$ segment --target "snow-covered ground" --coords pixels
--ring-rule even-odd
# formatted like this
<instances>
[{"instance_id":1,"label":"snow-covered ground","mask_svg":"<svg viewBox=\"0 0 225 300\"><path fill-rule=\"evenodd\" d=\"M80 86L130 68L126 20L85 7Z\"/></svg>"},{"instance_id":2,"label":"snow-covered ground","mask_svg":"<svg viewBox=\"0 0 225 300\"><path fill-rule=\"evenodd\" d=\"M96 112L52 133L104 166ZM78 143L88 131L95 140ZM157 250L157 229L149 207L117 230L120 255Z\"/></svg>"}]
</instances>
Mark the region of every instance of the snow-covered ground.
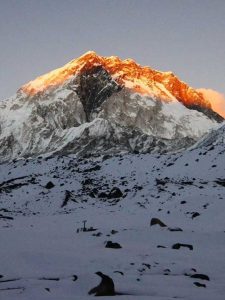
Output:
<instances>
[{"instance_id":1,"label":"snow-covered ground","mask_svg":"<svg viewBox=\"0 0 225 300\"><path fill-rule=\"evenodd\" d=\"M52 299L57 300L88 299L93 298L87 292L99 283L99 277L94 274L99 270L114 279L116 291L124 295L113 296L117 299L142 299L165 300L177 299L200 300L224 300L225 288L225 184L224 143L206 144L202 142L199 147L182 153L162 155L119 155L112 157L103 157L79 159L72 156L21 160L0 166L0 276L0 299L9 300L36 300ZM158 225L150 226L151 218L158 218L168 226L162 228ZM108 240L120 244L122 248L114 249L105 247ZM204 280L190 276L195 274L203 274L208 276L210 280ZM187 244L191 248L183 247L173 250L173 245L178 243ZM92 230L82 231L85 219L87 228Z\"/></svg>"}]
</instances>

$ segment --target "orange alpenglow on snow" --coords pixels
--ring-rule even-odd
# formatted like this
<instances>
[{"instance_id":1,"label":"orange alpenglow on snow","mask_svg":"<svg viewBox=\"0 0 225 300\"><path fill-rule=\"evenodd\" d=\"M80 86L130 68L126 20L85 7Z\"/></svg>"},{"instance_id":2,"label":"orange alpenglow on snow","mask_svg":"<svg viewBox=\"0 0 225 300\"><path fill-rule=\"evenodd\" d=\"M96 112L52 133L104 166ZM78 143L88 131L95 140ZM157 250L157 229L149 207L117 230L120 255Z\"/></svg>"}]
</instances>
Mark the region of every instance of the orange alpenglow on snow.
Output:
<instances>
[{"instance_id":1,"label":"orange alpenglow on snow","mask_svg":"<svg viewBox=\"0 0 225 300\"><path fill-rule=\"evenodd\" d=\"M52 71L33 80L22 86L21 90L28 95L32 96L37 94L37 93L56 88L74 76L89 70L96 66L102 66L112 77L117 83L135 92L143 95L157 97L164 101L172 101L176 99L187 106L199 106L212 109L210 102L204 97L202 93L190 87L185 83L181 81L171 72L162 72L154 70L149 67L142 67L133 60L129 59L122 60L116 56L105 57L97 55L94 51L89 51L80 57L71 61L62 67ZM160 90L160 94L156 92Z\"/></svg>"}]
</instances>

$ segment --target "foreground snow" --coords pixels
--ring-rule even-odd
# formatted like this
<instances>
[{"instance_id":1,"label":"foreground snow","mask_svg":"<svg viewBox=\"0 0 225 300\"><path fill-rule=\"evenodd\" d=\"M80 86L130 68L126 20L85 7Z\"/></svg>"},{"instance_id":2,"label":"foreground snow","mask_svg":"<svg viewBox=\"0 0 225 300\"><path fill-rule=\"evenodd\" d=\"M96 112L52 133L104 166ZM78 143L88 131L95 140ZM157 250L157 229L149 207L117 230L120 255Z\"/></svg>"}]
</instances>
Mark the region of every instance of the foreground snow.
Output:
<instances>
[{"instance_id":1,"label":"foreground snow","mask_svg":"<svg viewBox=\"0 0 225 300\"><path fill-rule=\"evenodd\" d=\"M224 145L219 143L215 146L202 144L196 149L172 155L128 155L109 158L94 158L79 160L72 156L51 158L17 162L1 165L0 180L1 227L0 232L0 272L3 276L0 280L0 298L5 300L14 299L32 300L52 299L56 300L89 299L88 291L99 283L99 278L93 273L100 271L113 278L117 292L125 294L113 298L120 299L180 299L201 300L224 299L225 227L224 213L225 209L225 189L223 185L224 173ZM122 197L109 199L105 195L114 187L118 188L124 193ZM151 218L160 218L168 227L150 226ZM117 242L121 245L121 249L104 248L107 241ZM171 249L177 243L193 245L193 251L187 248ZM189 277L199 273L209 276L209 281ZM86 226L97 230L82 232L83 220L87 220ZM70 191L70 199L65 203L66 191ZM45 187L50 180L54 186L50 188ZM206 285L198 288L195 282ZM183 231L170 231L178 227Z\"/></svg>"}]
</instances>

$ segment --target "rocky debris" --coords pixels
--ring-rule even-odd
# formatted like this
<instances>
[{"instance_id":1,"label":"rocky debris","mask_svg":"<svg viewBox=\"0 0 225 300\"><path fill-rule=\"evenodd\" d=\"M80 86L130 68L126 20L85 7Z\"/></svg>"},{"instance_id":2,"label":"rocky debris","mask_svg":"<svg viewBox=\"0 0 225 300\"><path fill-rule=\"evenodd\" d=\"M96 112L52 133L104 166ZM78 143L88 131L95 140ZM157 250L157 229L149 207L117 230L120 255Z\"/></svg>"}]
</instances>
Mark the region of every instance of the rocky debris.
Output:
<instances>
[{"instance_id":1,"label":"rocky debris","mask_svg":"<svg viewBox=\"0 0 225 300\"><path fill-rule=\"evenodd\" d=\"M6 291L19 290L22 292L25 291L25 287L17 287L13 288L1 288L0 291Z\"/></svg>"},{"instance_id":2,"label":"rocky debris","mask_svg":"<svg viewBox=\"0 0 225 300\"><path fill-rule=\"evenodd\" d=\"M43 277L38 279L40 280L53 281L58 281L61 279L57 277Z\"/></svg>"},{"instance_id":3,"label":"rocky debris","mask_svg":"<svg viewBox=\"0 0 225 300\"><path fill-rule=\"evenodd\" d=\"M99 285L91 289L88 293L89 295L94 294L96 295L94 296L114 296L115 294L115 289L113 280L108 276L100 272L96 272L95 274L101 277L101 281Z\"/></svg>"},{"instance_id":4,"label":"rocky debris","mask_svg":"<svg viewBox=\"0 0 225 300\"><path fill-rule=\"evenodd\" d=\"M118 243L110 241L107 241L105 247L106 248L116 249L120 249L123 247Z\"/></svg>"},{"instance_id":5,"label":"rocky debris","mask_svg":"<svg viewBox=\"0 0 225 300\"><path fill-rule=\"evenodd\" d=\"M216 183L224 187L225 187L225 179L218 178L216 181L213 181Z\"/></svg>"},{"instance_id":6,"label":"rocky debris","mask_svg":"<svg viewBox=\"0 0 225 300\"><path fill-rule=\"evenodd\" d=\"M77 204L77 202L74 198L74 194L71 192L67 190L65 192L65 197L61 206L62 209L63 207L67 206L68 202L71 201L76 202Z\"/></svg>"},{"instance_id":7,"label":"rocky debris","mask_svg":"<svg viewBox=\"0 0 225 300\"><path fill-rule=\"evenodd\" d=\"M198 287L202 287L206 288L206 285L198 282L196 282L192 283Z\"/></svg>"},{"instance_id":8,"label":"rocky debris","mask_svg":"<svg viewBox=\"0 0 225 300\"><path fill-rule=\"evenodd\" d=\"M77 281L78 277L77 275L72 275L72 281Z\"/></svg>"},{"instance_id":9,"label":"rocky debris","mask_svg":"<svg viewBox=\"0 0 225 300\"><path fill-rule=\"evenodd\" d=\"M188 250L193 250L193 246L189 244L188 244L177 243L173 245L172 248L172 249L176 249L177 250L181 248L182 247L190 249Z\"/></svg>"},{"instance_id":10,"label":"rocky debris","mask_svg":"<svg viewBox=\"0 0 225 300\"><path fill-rule=\"evenodd\" d=\"M11 279L6 279L2 280L1 278L0 283L2 283L11 282L18 281L22 278L15 278Z\"/></svg>"},{"instance_id":11,"label":"rocky debris","mask_svg":"<svg viewBox=\"0 0 225 300\"><path fill-rule=\"evenodd\" d=\"M189 276L192 278L204 280L210 281L210 280L209 276L208 276L204 274L194 274Z\"/></svg>"},{"instance_id":12,"label":"rocky debris","mask_svg":"<svg viewBox=\"0 0 225 300\"><path fill-rule=\"evenodd\" d=\"M169 231L174 232L182 232L183 230L182 229L178 227L173 227L175 228L168 228Z\"/></svg>"},{"instance_id":13,"label":"rocky debris","mask_svg":"<svg viewBox=\"0 0 225 300\"><path fill-rule=\"evenodd\" d=\"M166 227L168 226L159 219L157 218L152 218L150 222L150 226L159 225L161 227Z\"/></svg>"},{"instance_id":14,"label":"rocky debris","mask_svg":"<svg viewBox=\"0 0 225 300\"><path fill-rule=\"evenodd\" d=\"M121 271L115 271L112 273L117 273L123 276L124 276L124 273Z\"/></svg>"},{"instance_id":15,"label":"rocky debris","mask_svg":"<svg viewBox=\"0 0 225 300\"><path fill-rule=\"evenodd\" d=\"M95 165L95 166L88 168L84 170L83 169L83 173L89 173L93 172L98 171L102 168L101 167L100 165Z\"/></svg>"},{"instance_id":16,"label":"rocky debris","mask_svg":"<svg viewBox=\"0 0 225 300\"><path fill-rule=\"evenodd\" d=\"M113 187L108 195L109 200L110 199L117 198L121 198L123 195L122 191L117 187Z\"/></svg>"},{"instance_id":17,"label":"rocky debris","mask_svg":"<svg viewBox=\"0 0 225 300\"><path fill-rule=\"evenodd\" d=\"M193 212L192 215L192 219L196 218L196 217L200 216L200 213L196 212Z\"/></svg>"},{"instance_id":18,"label":"rocky debris","mask_svg":"<svg viewBox=\"0 0 225 300\"><path fill-rule=\"evenodd\" d=\"M164 275L170 275L171 271L170 269L166 269L162 272L164 272Z\"/></svg>"},{"instance_id":19,"label":"rocky debris","mask_svg":"<svg viewBox=\"0 0 225 300\"><path fill-rule=\"evenodd\" d=\"M55 186L53 182L51 181L49 181L45 186L46 189L51 189Z\"/></svg>"},{"instance_id":20,"label":"rocky debris","mask_svg":"<svg viewBox=\"0 0 225 300\"><path fill-rule=\"evenodd\" d=\"M123 194L121 190L117 187L113 187L109 192L100 192L98 195L99 198L116 199L123 197Z\"/></svg>"},{"instance_id":21,"label":"rocky debris","mask_svg":"<svg viewBox=\"0 0 225 300\"><path fill-rule=\"evenodd\" d=\"M160 185L164 186L169 182L168 179L169 178L163 179L156 178L155 181L156 181L156 185Z\"/></svg>"},{"instance_id":22,"label":"rocky debris","mask_svg":"<svg viewBox=\"0 0 225 300\"><path fill-rule=\"evenodd\" d=\"M21 177L13 178L9 180L5 181L3 181L0 185L0 193L5 192L5 193L9 193L13 190L15 189L19 189L21 187L29 185L31 182L31 184L35 184L35 178L33 177L27 176L23 176ZM20 182L17 182L18 181Z\"/></svg>"},{"instance_id":23,"label":"rocky debris","mask_svg":"<svg viewBox=\"0 0 225 300\"><path fill-rule=\"evenodd\" d=\"M9 220L13 220L14 218L9 216L5 216L1 214L0 213L0 218L3 219Z\"/></svg>"}]
</instances>

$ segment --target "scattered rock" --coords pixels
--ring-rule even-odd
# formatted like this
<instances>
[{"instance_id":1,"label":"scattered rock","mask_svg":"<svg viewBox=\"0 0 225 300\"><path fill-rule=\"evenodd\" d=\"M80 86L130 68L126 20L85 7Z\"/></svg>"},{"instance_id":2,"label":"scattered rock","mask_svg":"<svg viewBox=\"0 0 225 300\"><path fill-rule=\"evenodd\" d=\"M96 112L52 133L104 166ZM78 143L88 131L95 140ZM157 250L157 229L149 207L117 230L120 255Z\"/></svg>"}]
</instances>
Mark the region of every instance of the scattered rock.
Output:
<instances>
[{"instance_id":1,"label":"scattered rock","mask_svg":"<svg viewBox=\"0 0 225 300\"><path fill-rule=\"evenodd\" d=\"M172 249L176 249L177 250L181 248L181 247L185 247L189 249L189 250L193 250L193 246L189 244L187 244L177 243L173 245L172 248Z\"/></svg>"},{"instance_id":2,"label":"scattered rock","mask_svg":"<svg viewBox=\"0 0 225 300\"><path fill-rule=\"evenodd\" d=\"M119 249L123 247L118 243L115 243L111 241L107 241L105 248Z\"/></svg>"},{"instance_id":3,"label":"scattered rock","mask_svg":"<svg viewBox=\"0 0 225 300\"><path fill-rule=\"evenodd\" d=\"M200 216L200 213L196 212L193 212L192 215L192 219L196 218L196 217Z\"/></svg>"},{"instance_id":4,"label":"scattered rock","mask_svg":"<svg viewBox=\"0 0 225 300\"><path fill-rule=\"evenodd\" d=\"M0 215L1 220L2 219L13 220L14 218L9 216L5 216L1 214Z\"/></svg>"},{"instance_id":5,"label":"scattered rock","mask_svg":"<svg viewBox=\"0 0 225 300\"><path fill-rule=\"evenodd\" d=\"M202 287L206 288L206 285L198 282L196 282L192 283L198 287Z\"/></svg>"},{"instance_id":6,"label":"scattered rock","mask_svg":"<svg viewBox=\"0 0 225 300\"><path fill-rule=\"evenodd\" d=\"M74 198L74 197L73 193L67 190L65 192L65 196L62 204L61 207L62 208L66 206L67 206L68 203L71 199L72 201L77 203L77 202Z\"/></svg>"},{"instance_id":7,"label":"scattered rock","mask_svg":"<svg viewBox=\"0 0 225 300\"><path fill-rule=\"evenodd\" d=\"M218 178L215 182L216 183L224 187L225 187L225 179Z\"/></svg>"},{"instance_id":8,"label":"scattered rock","mask_svg":"<svg viewBox=\"0 0 225 300\"><path fill-rule=\"evenodd\" d=\"M88 293L89 295L94 294L96 295L94 296L114 296L115 294L114 282L113 281L110 277L100 272L96 272L95 274L101 277L102 280L101 281L99 285L91 289Z\"/></svg>"},{"instance_id":9,"label":"scattered rock","mask_svg":"<svg viewBox=\"0 0 225 300\"><path fill-rule=\"evenodd\" d=\"M166 248L166 246L158 245L157 244L157 248Z\"/></svg>"},{"instance_id":10,"label":"scattered rock","mask_svg":"<svg viewBox=\"0 0 225 300\"><path fill-rule=\"evenodd\" d=\"M78 278L78 276L76 275L72 275L72 281L76 281Z\"/></svg>"},{"instance_id":11,"label":"scattered rock","mask_svg":"<svg viewBox=\"0 0 225 300\"><path fill-rule=\"evenodd\" d=\"M57 277L56 278L52 278L42 277L43 278L39 278L39 280L43 280L52 281L58 281L61 279Z\"/></svg>"},{"instance_id":12,"label":"scattered rock","mask_svg":"<svg viewBox=\"0 0 225 300\"><path fill-rule=\"evenodd\" d=\"M124 276L124 273L120 271L114 271L114 273L118 273Z\"/></svg>"},{"instance_id":13,"label":"scattered rock","mask_svg":"<svg viewBox=\"0 0 225 300\"><path fill-rule=\"evenodd\" d=\"M165 269L164 271L164 275L169 275L171 272L171 270L169 269Z\"/></svg>"},{"instance_id":14,"label":"scattered rock","mask_svg":"<svg viewBox=\"0 0 225 300\"><path fill-rule=\"evenodd\" d=\"M168 228L169 231L174 232L182 232L183 230L181 228L177 227L175 228Z\"/></svg>"},{"instance_id":15,"label":"scattered rock","mask_svg":"<svg viewBox=\"0 0 225 300\"><path fill-rule=\"evenodd\" d=\"M150 226L153 226L158 224L160 227L167 227L167 225L163 223L160 219L156 218L152 218L150 224Z\"/></svg>"},{"instance_id":16,"label":"scattered rock","mask_svg":"<svg viewBox=\"0 0 225 300\"><path fill-rule=\"evenodd\" d=\"M203 280L211 281L210 280L209 276L208 276L204 274L194 274L189 277Z\"/></svg>"},{"instance_id":17,"label":"scattered rock","mask_svg":"<svg viewBox=\"0 0 225 300\"><path fill-rule=\"evenodd\" d=\"M97 232L99 233L92 234L92 236L99 237L103 234L101 232Z\"/></svg>"},{"instance_id":18,"label":"scattered rock","mask_svg":"<svg viewBox=\"0 0 225 300\"><path fill-rule=\"evenodd\" d=\"M46 190L47 189L52 189L55 185L50 181L45 185Z\"/></svg>"},{"instance_id":19,"label":"scattered rock","mask_svg":"<svg viewBox=\"0 0 225 300\"><path fill-rule=\"evenodd\" d=\"M123 196L123 194L121 190L117 187L113 187L108 196L109 199L115 198L119 198Z\"/></svg>"}]
</instances>

